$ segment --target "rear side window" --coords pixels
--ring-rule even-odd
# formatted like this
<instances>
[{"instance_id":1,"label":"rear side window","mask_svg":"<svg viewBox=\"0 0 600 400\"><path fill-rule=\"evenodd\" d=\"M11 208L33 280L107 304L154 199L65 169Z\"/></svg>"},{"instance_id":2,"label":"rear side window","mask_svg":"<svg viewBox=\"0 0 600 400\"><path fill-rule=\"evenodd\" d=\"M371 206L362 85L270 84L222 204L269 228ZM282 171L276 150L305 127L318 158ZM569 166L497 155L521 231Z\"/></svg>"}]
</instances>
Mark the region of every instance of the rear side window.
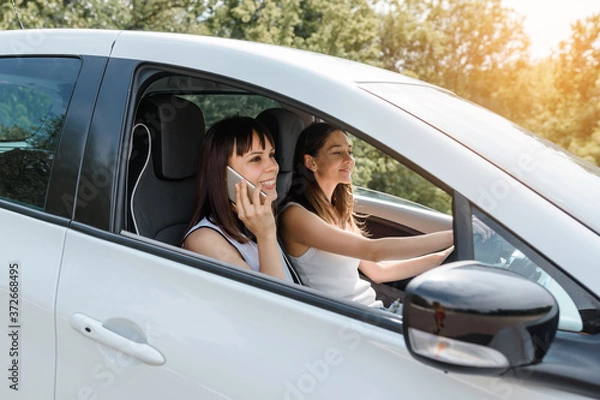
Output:
<instances>
[{"instance_id":1,"label":"rear side window","mask_svg":"<svg viewBox=\"0 0 600 400\"><path fill-rule=\"evenodd\" d=\"M271 108L276 108L280 106L276 101L262 96L246 93L211 93L209 94L202 94L184 95L180 97L193 102L203 111L205 121L205 125L208 129L214 123L226 117L236 115L242 115L255 117L264 110Z\"/></svg>"},{"instance_id":2,"label":"rear side window","mask_svg":"<svg viewBox=\"0 0 600 400\"><path fill-rule=\"evenodd\" d=\"M48 184L53 163L55 150L62 130L66 112L80 68L81 60L68 58L0 58L0 172L0 198L39 209L44 209Z\"/></svg>"}]
</instances>

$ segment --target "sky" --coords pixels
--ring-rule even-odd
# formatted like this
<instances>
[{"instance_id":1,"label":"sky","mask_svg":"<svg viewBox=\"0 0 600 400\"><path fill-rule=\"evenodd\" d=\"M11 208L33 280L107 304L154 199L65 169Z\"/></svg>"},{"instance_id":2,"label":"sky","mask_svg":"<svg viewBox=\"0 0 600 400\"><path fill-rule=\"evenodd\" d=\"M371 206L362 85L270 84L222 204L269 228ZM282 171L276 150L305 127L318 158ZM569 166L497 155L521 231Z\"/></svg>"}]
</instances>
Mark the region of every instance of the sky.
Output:
<instances>
[{"instance_id":1,"label":"sky","mask_svg":"<svg viewBox=\"0 0 600 400\"><path fill-rule=\"evenodd\" d=\"M550 54L551 50L557 48L560 41L567 39L570 35L570 24L593 14L600 13L600 0L503 0L504 5L513 9L525 17L524 26L525 30L530 37L532 42L530 50L533 57L538 58L544 57Z\"/></svg>"}]
</instances>

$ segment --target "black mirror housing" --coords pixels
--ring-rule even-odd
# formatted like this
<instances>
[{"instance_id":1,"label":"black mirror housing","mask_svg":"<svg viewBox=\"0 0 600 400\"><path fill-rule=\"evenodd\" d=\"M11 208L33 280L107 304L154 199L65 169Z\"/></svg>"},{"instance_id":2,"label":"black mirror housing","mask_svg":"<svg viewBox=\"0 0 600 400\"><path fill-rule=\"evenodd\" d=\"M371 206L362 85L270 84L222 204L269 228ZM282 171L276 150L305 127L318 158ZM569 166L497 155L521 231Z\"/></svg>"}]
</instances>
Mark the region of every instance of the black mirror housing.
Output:
<instances>
[{"instance_id":1,"label":"black mirror housing","mask_svg":"<svg viewBox=\"0 0 600 400\"><path fill-rule=\"evenodd\" d=\"M420 275L412 280L407 287L403 311L403 328L406 345L413 356L423 362L445 370L481 374L499 374L511 368L539 363L543 358L556 334L559 316L558 304L552 295L545 288L513 272L484 265L474 261L461 261L436 268Z\"/></svg>"}]
</instances>

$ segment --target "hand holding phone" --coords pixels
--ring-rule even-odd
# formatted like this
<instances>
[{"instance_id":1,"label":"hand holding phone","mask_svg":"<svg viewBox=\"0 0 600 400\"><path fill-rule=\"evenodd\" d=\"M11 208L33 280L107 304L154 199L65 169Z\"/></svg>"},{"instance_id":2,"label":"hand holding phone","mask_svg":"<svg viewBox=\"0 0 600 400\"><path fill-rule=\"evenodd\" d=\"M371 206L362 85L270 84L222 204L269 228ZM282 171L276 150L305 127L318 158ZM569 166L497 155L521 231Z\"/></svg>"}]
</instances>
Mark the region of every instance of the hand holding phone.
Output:
<instances>
[{"instance_id":1,"label":"hand holding phone","mask_svg":"<svg viewBox=\"0 0 600 400\"><path fill-rule=\"evenodd\" d=\"M246 182L246 186L248 190L248 196L251 202L252 200L252 196L254 191L256 187L249 181L231 167L227 165L227 177L228 195L230 200L235 204L236 200L235 185L243 180L247 181ZM260 195L261 203L265 203L264 202L267 196L263 191L260 191Z\"/></svg>"}]
</instances>

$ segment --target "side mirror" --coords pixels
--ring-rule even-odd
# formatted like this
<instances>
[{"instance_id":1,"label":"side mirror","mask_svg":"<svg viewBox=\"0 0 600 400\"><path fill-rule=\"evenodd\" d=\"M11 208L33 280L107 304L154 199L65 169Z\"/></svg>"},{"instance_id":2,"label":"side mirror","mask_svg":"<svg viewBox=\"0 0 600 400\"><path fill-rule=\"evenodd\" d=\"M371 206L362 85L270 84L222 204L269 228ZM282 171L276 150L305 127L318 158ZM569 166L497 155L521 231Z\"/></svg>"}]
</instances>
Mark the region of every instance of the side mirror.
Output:
<instances>
[{"instance_id":1,"label":"side mirror","mask_svg":"<svg viewBox=\"0 0 600 400\"><path fill-rule=\"evenodd\" d=\"M539 363L546 353L556 333L559 315L557 302L545 288L513 272L482 265L474 261L462 261L445 265L426 272L413 279L407 286L403 312L403 326L406 345L413 356L423 362L445 370L482 374L499 374L510 368Z\"/></svg>"}]
</instances>

